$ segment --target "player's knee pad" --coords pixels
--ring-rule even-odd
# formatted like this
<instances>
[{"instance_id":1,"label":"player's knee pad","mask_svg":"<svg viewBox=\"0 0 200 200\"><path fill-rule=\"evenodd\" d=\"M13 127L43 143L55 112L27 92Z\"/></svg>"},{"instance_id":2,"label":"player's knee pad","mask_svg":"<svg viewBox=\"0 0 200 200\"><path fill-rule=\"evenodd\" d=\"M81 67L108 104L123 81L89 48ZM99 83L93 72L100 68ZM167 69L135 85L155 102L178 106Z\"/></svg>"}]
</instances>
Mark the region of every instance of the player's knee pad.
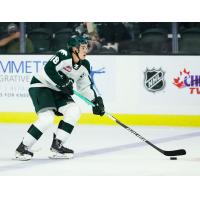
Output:
<instances>
[{"instance_id":1,"label":"player's knee pad","mask_svg":"<svg viewBox=\"0 0 200 200\"><path fill-rule=\"evenodd\" d=\"M53 125L54 117L54 112L51 110L49 110L44 112L38 113L38 119L34 124L36 127L42 131L43 131L48 128L52 123Z\"/></svg>"},{"instance_id":2,"label":"player's knee pad","mask_svg":"<svg viewBox=\"0 0 200 200\"><path fill-rule=\"evenodd\" d=\"M63 120L68 123L72 125L73 125L77 122L80 117L80 115L81 113L79 108L77 104L73 103L70 103L70 104L63 106L59 108L59 112L60 112L64 115L64 119Z\"/></svg>"}]
</instances>

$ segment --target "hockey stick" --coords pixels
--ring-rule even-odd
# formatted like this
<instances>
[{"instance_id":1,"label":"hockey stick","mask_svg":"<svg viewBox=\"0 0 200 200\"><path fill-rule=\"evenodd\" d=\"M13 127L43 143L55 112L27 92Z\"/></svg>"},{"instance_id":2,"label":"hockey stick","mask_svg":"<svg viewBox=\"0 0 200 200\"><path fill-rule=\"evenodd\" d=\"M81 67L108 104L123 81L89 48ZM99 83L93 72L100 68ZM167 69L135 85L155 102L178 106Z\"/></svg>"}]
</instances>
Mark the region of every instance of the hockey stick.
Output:
<instances>
[{"instance_id":1,"label":"hockey stick","mask_svg":"<svg viewBox=\"0 0 200 200\"><path fill-rule=\"evenodd\" d=\"M110 114L106 112L104 113L111 119L124 128L130 132L135 135L143 141L150 145L151 146L155 149L158 150L158 151L166 156L176 156L185 155L186 153L187 152L183 149L180 149L176 150L168 151L161 149L153 144L149 141L143 137L135 131L126 125L121 122ZM74 94L81 98L84 101L88 104L92 106L93 108L95 105L93 103L76 91L74 89Z\"/></svg>"}]
</instances>

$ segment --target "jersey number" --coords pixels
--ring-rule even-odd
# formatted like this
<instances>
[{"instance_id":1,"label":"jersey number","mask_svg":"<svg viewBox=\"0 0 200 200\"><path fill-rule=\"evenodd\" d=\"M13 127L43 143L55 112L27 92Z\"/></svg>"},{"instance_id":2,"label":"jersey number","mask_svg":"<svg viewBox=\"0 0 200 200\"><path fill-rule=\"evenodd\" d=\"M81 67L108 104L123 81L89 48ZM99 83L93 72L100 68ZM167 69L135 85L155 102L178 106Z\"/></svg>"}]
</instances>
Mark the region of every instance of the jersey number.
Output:
<instances>
[{"instance_id":1,"label":"jersey number","mask_svg":"<svg viewBox=\"0 0 200 200\"><path fill-rule=\"evenodd\" d=\"M55 64L57 64L59 61L59 57L58 56L54 56L49 60L51 61Z\"/></svg>"}]
</instances>

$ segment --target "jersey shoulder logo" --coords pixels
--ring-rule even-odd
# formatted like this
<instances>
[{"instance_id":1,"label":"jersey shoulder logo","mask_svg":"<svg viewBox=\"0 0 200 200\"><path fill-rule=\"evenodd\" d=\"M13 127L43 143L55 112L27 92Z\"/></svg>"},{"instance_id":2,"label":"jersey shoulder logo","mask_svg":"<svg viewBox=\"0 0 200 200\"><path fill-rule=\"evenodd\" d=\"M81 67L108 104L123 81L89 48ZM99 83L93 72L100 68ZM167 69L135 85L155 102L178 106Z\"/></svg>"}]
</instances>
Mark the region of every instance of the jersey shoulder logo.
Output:
<instances>
[{"instance_id":1,"label":"jersey shoulder logo","mask_svg":"<svg viewBox=\"0 0 200 200\"><path fill-rule=\"evenodd\" d=\"M66 56L68 55L67 51L63 49L62 49L58 51L60 52L60 53Z\"/></svg>"}]
</instances>

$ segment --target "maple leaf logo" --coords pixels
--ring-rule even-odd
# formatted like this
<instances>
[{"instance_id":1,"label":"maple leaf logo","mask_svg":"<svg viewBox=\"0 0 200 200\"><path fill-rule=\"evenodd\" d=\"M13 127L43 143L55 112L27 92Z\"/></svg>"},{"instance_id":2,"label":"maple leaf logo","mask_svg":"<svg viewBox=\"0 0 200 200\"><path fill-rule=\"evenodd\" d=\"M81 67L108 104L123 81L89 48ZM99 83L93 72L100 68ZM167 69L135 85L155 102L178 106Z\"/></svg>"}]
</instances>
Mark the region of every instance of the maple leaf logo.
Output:
<instances>
[{"instance_id":1,"label":"maple leaf logo","mask_svg":"<svg viewBox=\"0 0 200 200\"><path fill-rule=\"evenodd\" d=\"M179 88L184 88L185 87L184 80L184 79L188 79L186 78L190 77L190 71L187 71L185 67L183 71L180 71L180 76L178 76L178 77L173 79L174 82L172 83L175 85Z\"/></svg>"},{"instance_id":2,"label":"maple leaf logo","mask_svg":"<svg viewBox=\"0 0 200 200\"><path fill-rule=\"evenodd\" d=\"M178 78L174 78L174 80L173 84L175 85L179 88L183 88L184 86L184 82L180 80L180 77L176 77Z\"/></svg>"}]
</instances>

